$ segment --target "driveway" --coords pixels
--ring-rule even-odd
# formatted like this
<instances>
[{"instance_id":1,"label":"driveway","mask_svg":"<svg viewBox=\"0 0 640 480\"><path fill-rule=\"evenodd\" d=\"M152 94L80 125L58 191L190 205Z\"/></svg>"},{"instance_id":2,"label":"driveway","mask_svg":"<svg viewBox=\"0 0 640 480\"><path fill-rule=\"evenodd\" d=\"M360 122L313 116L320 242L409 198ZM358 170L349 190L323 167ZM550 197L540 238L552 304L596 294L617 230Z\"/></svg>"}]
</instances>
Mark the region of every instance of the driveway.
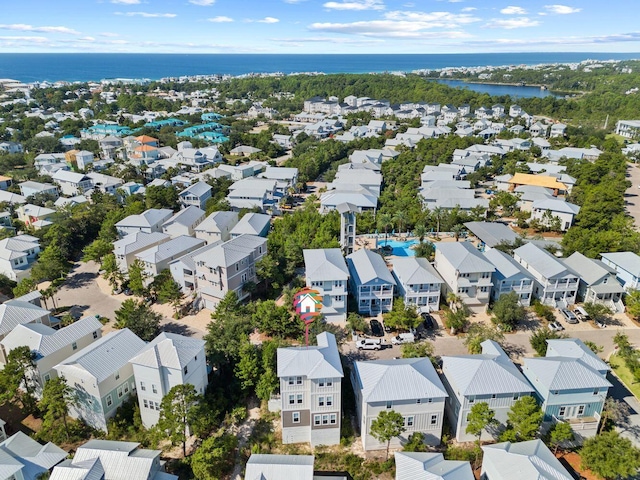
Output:
<instances>
[{"instance_id":1,"label":"driveway","mask_svg":"<svg viewBox=\"0 0 640 480\"><path fill-rule=\"evenodd\" d=\"M606 378L611 382L613 386L609 391L609 395L613 398L624 403L628 406L630 414L627 420L624 424L619 424L616 428L622 436L630 439L636 447L640 447L640 403L619 379L614 374L609 373Z\"/></svg>"},{"instance_id":2,"label":"driveway","mask_svg":"<svg viewBox=\"0 0 640 480\"><path fill-rule=\"evenodd\" d=\"M627 179L631 181L631 185L625 193L625 204L627 212L633 217L636 228L640 228L640 168L633 164L629 163L627 166Z\"/></svg>"}]
</instances>

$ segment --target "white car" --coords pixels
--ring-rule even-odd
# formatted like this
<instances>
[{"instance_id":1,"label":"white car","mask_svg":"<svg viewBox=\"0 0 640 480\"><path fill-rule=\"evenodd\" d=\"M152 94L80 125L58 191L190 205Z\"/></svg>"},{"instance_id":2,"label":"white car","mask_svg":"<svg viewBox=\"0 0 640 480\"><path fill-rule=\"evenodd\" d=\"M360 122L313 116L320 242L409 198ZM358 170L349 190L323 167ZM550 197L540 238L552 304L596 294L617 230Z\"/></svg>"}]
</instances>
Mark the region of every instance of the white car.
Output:
<instances>
[{"instance_id":1,"label":"white car","mask_svg":"<svg viewBox=\"0 0 640 480\"><path fill-rule=\"evenodd\" d=\"M391 343L394 345L399 345L407 343L414 343L415 341L415 335L412 333L402 333L392 338Z\"/></svg>"},{"instance_id":2,"label":"white car","mask_svg":"<svg viewBox=\"0 0 640 480\"><path fill-rule=\"evenodd\" d=\"M372 339L368 338L366 339L358 340L356 343L356 347L360 350L381 350L381 343L380 339Z\"/></svg>"}]
</instances>

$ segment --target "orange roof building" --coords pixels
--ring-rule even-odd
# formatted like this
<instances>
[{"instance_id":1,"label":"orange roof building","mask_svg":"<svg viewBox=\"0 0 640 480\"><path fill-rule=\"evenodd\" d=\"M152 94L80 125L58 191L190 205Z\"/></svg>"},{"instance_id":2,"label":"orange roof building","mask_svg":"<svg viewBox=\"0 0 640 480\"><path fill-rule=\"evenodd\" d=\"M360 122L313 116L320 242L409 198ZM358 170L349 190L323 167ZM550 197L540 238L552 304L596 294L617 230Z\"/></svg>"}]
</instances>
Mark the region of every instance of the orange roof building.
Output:
<instances>
[{"instance_id":1,"label":"orange roof building","mask_svg":"<svg viewBox=\"0 0 640 480\"><path fill-rule=\"evenodd\" d=\"M566 184L559 182L557 178L551 176L520 173L516 173L508 182L510 185L510 190L512 191L517 187L522 185L535 186L551 189L554 191L554 197L561 193L567 192L568 188Z\"/></svg>"},{"instance_id":2,"label":"orange roof building","mask_svg":"<svg viewBox=\"0 0 640 480\"><path fill-rule=\"evenodd\" d=\"M142 135L134 138L139 143L143 145L148 145L152 146L157 147L159 146L159 142L156 138L146 135Z\"/></svg>"}]
</instances>

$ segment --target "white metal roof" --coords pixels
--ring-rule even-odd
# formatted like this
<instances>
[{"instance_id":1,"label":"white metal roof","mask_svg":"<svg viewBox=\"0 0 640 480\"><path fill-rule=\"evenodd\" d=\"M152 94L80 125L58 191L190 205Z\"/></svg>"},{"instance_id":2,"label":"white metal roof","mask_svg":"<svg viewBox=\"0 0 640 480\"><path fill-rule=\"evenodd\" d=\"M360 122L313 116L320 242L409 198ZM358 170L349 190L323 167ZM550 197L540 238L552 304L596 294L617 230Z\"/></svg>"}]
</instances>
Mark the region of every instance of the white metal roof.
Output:
<instances>
[{"instance_id":1,"label":"white metal roof","mask_svg":"<svg viewBox=\"0 0 640 480\"><path fill-rule=\"evenodd\" d=\"M573 478L541 440L534 440L516 443L507 442L491 445L481 446L484 452L483 461L483 471L490 469L492 473L497 473L498 477L491 476L491 480L573 480Z\"/></svg>"},{"instance_id":2,"label":"white metal roof","mask_svg":"<svg viewBox=\"0 0 640 480\"><path fill-rule=\"evenodd\" d=\"M114 253L117 255L125 255L143 250L150 246L170 240L171 237L167 234L159 232L152 232L150 233L138 231L125 236L121 239L113 243L114 247Z\"/></svg>"},{"instance_id":3,"label":"white metal roof","mask_svg":"<svg viewBox=\"0 0 640 480\"><path fill-rule=\"evenodd\" d=\"M233 227L230 232L231 236L242 235L240 234L258 235L270 224L271 218L269 215L251 212L244 215Z\"/></svg>"},{"instance_id":4,"label":"white metal roof","mask_svg":"<svg viewBox=\"0 0 640 480\"><path fill-rule=\"evenodd\" d=\"M303 250L303 254L305 266L305 274L308 280L315 281L326 281L347 280L349 276L349 271L342 253L339 248L333 248L329 249L307 249Z\"/></svg>"},{"instance_id":5,"label":"white metal roof","mask_svg":"<svg viewBox=\"0 0 640 480\"><path fill-rule=\"evenodd\" d=\"M395 452L396 476L396 480L474 480L474 476L469 461L461 461L445 460L442 453L422 452Z\"/></svg>"},{"instance_id":6,"label":"white metal roof","mask_svg":"<svg viewBox=\"0 0 640 480\"><path fill-rule=\"evenodd\" d=\"M34 322L44 317L49 315L49 311L38 306L30 303L17 300L9 300L0 306L0 335L4 335L9 333L18 325Z\"/></svg>"},{"instance_id":7,"label":"white metal roof","mask_svg":"<svg viewBox=\"0 0 640 480\"><path fill-rule=\"evenodd\" d=\"M385 283L391 284L395 286L395 280L387 267L383 257L377 253L367 249L360 249L346 257L350 272L353 279L357 285L365 285L370 282L379 279Z\"/></svg>"},{"instance_id":8,"label":"white metal roof","mask_svg":"<svg viewBox=\"0 0 640 480\"><path fill-rule=\"evenodd\" d=\"M527 377L545 387L550 391L555 391L583 389L608 388L612 386L603 376L603 375L579 359L567 357L555 357L531 358L524 358L524 372Z\"/></svg>"},{"instance_id":9,"label":"white metal roof","mask_svg":"<svg viewBox=\"0 0 640 480\"><path fill-rule=\"evenodd\" d=\"M483 252L484 257L495 267L497 275L500 279L508 279L520 275L524 276L530 279L533 279L532 275L521 265L509 255L497 249L491 249Z\"/></svg>"},{"instance_id":10,"label":"white metal roof","mask_svg":"<svg viewBox=\"0 0 640 480\"><path fill-rule=\"evenodd\" d=\"M138 215L131 215L116 223L115 227L152 227L168 219L173 213L171 209L149 209Z\"/></svg>"},{"instance_id":11,"label":"white metal roof","mask_svg":"<svg viewBox=\"0 0 640 480\"><path fill-rule=\"evenodd\" d=\"M574 338L566 339L551 339L547 340L548 349L545 357L568 357L580 359L589 366L602 373L610 370L609 365L603 361L587 346L580 339Z\"/></svg>"},{"instance_id":12,"label":"white metal roof","mask_svg":"<svg viewBox=\"0 0 640 480\"><path fill-rule=\"evenodd\" d=\"M144 347L142 351L129 361L133 364L142 365L157 368L162 366L178 370L181 370L203 350L205 342L201 340L167 332L162 332L154 339Z\"/></svg>"},{"instance_id":13,"label":"white metal roof","mask_svg":"<svg viewBox=\"0 0 640 480\"><path fill-rule=\"evenodd\" d=\"M238 213L229 211L218 211L211 214L198 225L195 229L195 231L200 232L200 231L209 233L222 232L226 229L238 223Z\"/></svg>"},{"instance_id":14,"label":"white metal roof","mask_svg":"<svg viewBox=\"0 0 640 480\"><path fill-rule=\"evenodd\" d=\"M278 348L277 353L277 377L301 376L305 376L311 379L326 378L335 378L344 376L336 341L335 336L328 332L323 332L317 336L317 346L311 346L283 348Z\"/></svg>"},{"instance_id":15,"label":"white metal roof","mask_svg":"<svg viewBox=\"0 0 640 480\"><path fill-rule=\"evenodd\" d=\"M428 260L424 258L414 257L397 257L392 260L393 271L401 283L405 285L424 284L439 284L444 283L434 267L430 264Z\"/></svg>"},{"instance_id":16,"label":"white metal roof","mask_svg":"<svg viewBox=\"0 0 640 480\"><path fill-rule=\"evenodd\" d=\"M171 260L177 259L190 251L197 249L205 244L205 240L200 239L190 236L182 235L165 242L154 246L135 254L136 258L144 262L155 265L168 259Z\"/></svg>"},{"instance_id":17,"label":"white metal roof","mask_svg":"<svg viewBox=\"0 0 640 480\"><path fill-rule=\"evenodd\" d=\"M10 470L14 470L14 473L21 470L25 480L34 480L37 476L50 469L55 465L63 460L67 456L67 452L61 449L53 443L47 443L44 446L20 431L0 443L0 473L5 473ZM11 474L7 476L1 478L10 478ZM17 468L19 464L23 467Z\"/></svg>"},{"instance_id":18,"label":"white metal roof","mask_svg":"<svg viewBox=\"0 0 640 480\"><path fill-rule=\"evenodd\" d=\"M313 480L314 476L314 455L286 455L264 454L252 454L247 462L246 466L244 480Z\"/></svg>"},{"instance_id":19,"label":"white metal roof","mask_svg":"<svg viewBox=\"0 0 640 480\"><path fill-rule=\"evenodd\" d=\"M495 271L494 266L484 258L480 252L469 242L440 242L436 244L436 252L440 252L456 270L462 273L468 273L491 272Z\"/></svg>"},{"instance_id":20,"label":"white metal roof","mask_svg":"<svg viewBox=\"0 0 640 480\"><path fill-rule=\"evenodd\" d=\"M180 210L170 218L163 224L163 229L175 223L186 226L191 227L197 222L205 216L205 211L193 205L190 205L185 208Z\"/></svg>"},{"instance_id":21,"label":"white metal roof","mask_svg":"<svg viewBox=\"0 0 640 480\"><path fill-rule=\"evenodd\" d=\"M563 275L577 275L572 271L559 259L558 259L545 250L531 243L528 243L514 250L514 257L518 257L524 261L527 269L531 269L536 271L544 277L548 279Z\"/></svg>"}]
</instances>

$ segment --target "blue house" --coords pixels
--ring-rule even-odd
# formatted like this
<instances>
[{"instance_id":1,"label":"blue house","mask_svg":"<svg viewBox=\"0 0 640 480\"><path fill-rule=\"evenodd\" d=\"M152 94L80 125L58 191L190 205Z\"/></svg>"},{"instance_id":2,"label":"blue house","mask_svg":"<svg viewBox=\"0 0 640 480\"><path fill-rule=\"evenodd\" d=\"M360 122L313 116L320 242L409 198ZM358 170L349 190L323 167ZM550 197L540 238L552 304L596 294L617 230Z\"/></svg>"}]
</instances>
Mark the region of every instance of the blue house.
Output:
<instances>
[{"instance_id":1,"label":"blue house","mask_svg":"<svg viewBox=\"0 0 640 480\"><path fill-rule=\"evenodd\" d=\"M546 356L542 358L528 358L524 360L523 374L535 389L537 397L544 413L543 427L545 431L556 422L562 421L571 424L577 442L581 443L582 439L596 435L608 390L612 385L605 377L610 367L600 359L580 339L556 339L547 341L548 347Z\"/></svg>"}]
</instances>

